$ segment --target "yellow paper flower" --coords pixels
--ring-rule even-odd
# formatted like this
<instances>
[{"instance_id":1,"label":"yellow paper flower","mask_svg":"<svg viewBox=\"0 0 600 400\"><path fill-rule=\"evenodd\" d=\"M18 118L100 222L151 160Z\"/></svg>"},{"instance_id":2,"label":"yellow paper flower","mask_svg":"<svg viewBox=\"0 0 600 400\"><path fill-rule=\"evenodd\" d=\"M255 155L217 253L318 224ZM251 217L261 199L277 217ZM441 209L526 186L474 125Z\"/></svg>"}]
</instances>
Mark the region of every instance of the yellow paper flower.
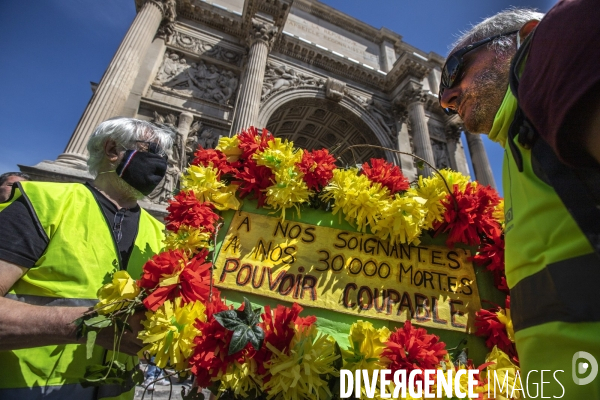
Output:
<instances>
[{"instance_id":1,"label":"yellow paper flower","mask_svg":"<svg viewBox=\"0 0 600 400\"><path fill-rule=\"evenodd\" d=\"M443 216L445 212L445 208L440 201L444 200L449 192L443 179L436 173L428 178L419 177L419 181L416 188L412 188L406 193L416 197L420 197L426 200L423 206L425 210L425 218L423 226L425 230L433 229L435 222L439 222L443 221ZM460 190L465 190L466 186L469 181L469 177L465 176L458 172L447 169L441 169L440 173L446 181L451 191L455 184L459 186Z\"/></svg>"},{"instance_id":2,"label":"yellow paper flower","mask_svg":"<svg viewBox=\"0 0 600 400\"><path fill-rule=\"evenodd\" d=\"M211 235L211 233L203 230L186 225L181 225L177 232L168 231L165 238L164 242L166 250L172 250L179 249L185 252L188 257L191 258L203 248L208 248Z\"/></svg>"},{"instance_id":3,"label":"yellow paper flower","mask_svg":"<svg viewBox=\"0 0 600 400\"><path fill-rule=\"evenodd\" d=\"M111 282L103 286L98 290L97 295L99 301L94 308L100 314L104 315L119 310L128 304L127 300L132 300L138 296L140 289L137 285L136 281L132 279L126 271L116 271L114 274Z\"/></svg>"},{"instance_id":4,"label":"yellow paper flower","mask_svg":"<svg viewBox=\"0 0 600 400\"><path fill-rule=\"evenodd\" d=\"M507 335L510 340L514 343L515 341L515 335L514 331L513 324L510 313L510 309L502 309L496 313L498 319L501 323L505 325L507 331Z\"/></svg>"},{"instance_id":5,"label":"yellow paper flower","mask_svg":"<svg viewBox=\"0 0 600 400\"><path fill-rule=\"evenodd\" d=\"M295 167L286 167L275 172L275 183L266 189L266 203L277 211L281 210L282 219L285 219L285 210L291 207L295 207L299 214L300 212L299 205L303 203L307 203L312 192L308 188L306 184L302 178L302 174Z\"/></svg>"},{"instance_id":6,"label":"yellow paper flower","mask_svg":"<svg viewBox=\"0 0 600 400\"><path fill-rule=\"evenodd\" d=\"M334 216L339 210L344 214L344 218L352 224L356 224L359 231L365 232L368 225L375 226L378 218L380 218L380 210L386 207L390 199L390 194L387 188L378 183L373 183L364 175L358 175L358 169L354 168L346 170L334 170L333 178L328 185L324 188L321 196L324 201L334 200L333 211Z\"/></svg>"},{"instance_id":7,"label":"yellow paper flower","mask_svg":"<svg viewBox=\"0 0 600 400\"><path fill-rule=\"evenodd\" d=\"M486 385L479 390L484 393L484 399L487 399L488 387L490 395L494 396L494 386L496 386L495 391L498 397L490 397L499 399L504 398L510 398L506 396L508 391L508 396L512 394L514 389L515 399L519 398L522 391L516 391L522 388L522 378L516 381L516 374L521 368L512 363L509 356L495 346L486 358L486 363L492 362L493 364L489 365L483 373L487 379ZM504 384L505 376L508 376L508 389ZM501 389L499 385L505 386ZM499 383L496 385L495 382Z\"/></svg>"},{"instance_id":8,"label":"yellow paper flower","mask_svg":"<svg viewBox=\"0 0 600 400\"><path fill-rule=\"evenodd\" d=\"M236 210L240 208L240 203L235 194L237 187L236 185L227 185L218 179L218 172L216 168L212 167L207 167L196 165L192 165L187 169L187 173L182 176L181 183L182 190L192 190L200 202L209 201L219 210L224 210L231 209Z\"/></svg>"},{"instance_id":9,"label":"yellow paper flower","mask_svg":"<svg viewBox=\"0 0 600 400\"><path fill-rule=\"evenodd\" d=\"M216 150L223 152L226 156L228 162L233 162L238 161L239 157L243 152L239 149L239 143L238 136L236 135L232 137L220 137Z\"/></svg>"},{"instance_id":10,"label":"yellow paper flower","mask_svg":"<svg viewBox=\"0 0 600 400\"><path fill-rule=\"evenodd\" d=\"M276 172L280 169L291 167L302 160L302 152L297 149L294 149L293 143L286 140L282 141L280 137L268 142L268 147L261 152L256 152L253 156L259 166L260 165L267 166Z\"/></svg>"},{"instance_id":11,"label":"yellow paper flower","mask_svg":"<svg viewBox=\"0 0 600 400\"><path fill-rule=\"evenodd\" d=\"M160 368L164 368L168 363L177 370L184 370L188 364L188 359L192 353L195 337L200 335L200 331L193 325L196 320L206 321L205 308L202 302L198 301L181 306L178 300L173 301L167 300L156 312L146 311L146 319L142 323L145 329L138 333L138 337L146 346L138 353L138 357L143 357L146 351L155 358L156 365Z\"/></svg>"},{"instance_id":12,"label":"yellow paper flower","mask_svg":"<svg viewBox=\"0 0 600 400\"><path fill-rule=\"evenodd\" d=\"M504 225L505 221L504 206L504 199L501 199L499 204L495 207L493 214L494 219L500 223L502 225Z\"/></svg>"},{"instance_id":13,"label":"yellow paper flower","mask_svg":"<svg viewBox=\"0 0 600 400\"><path fill-rule=\"evenodd\" d=\"M390 335L390 330L386 327L376 329L371 322L365 321L358 321L351 326L349 335L350 347L343 351L344 364L344 368L350 370L365 369L372 371L375 369L383 369L387 366L382 361L380 356Z\"/></svg>"},{"instance_id":14,"label":"yellow paper flower","mask_svg":"<svg viewBox=\"0 0 600 400\"><path fill-rule=\"evenodd\" d=\"M263 390L267 395L267 399L276 398L286 400L317 399L329 399L332 395L328 386L329 378L339 376L339 372L333 366L334 361L340 357L335 350L335 340L329 336L318 334L316 326L312 325L295 333L290 345L289 354L280 351L272 345L267 343L267 347L273 352L273 356L265 365L271 375L270 380L263 386Z\"/></svg>"},{"instance_id":15,"label":"yellow paper flower","mask_svg":"<svg viewBox=\"0 0 600 400\"><path fill-rule=\"evenodd\" d=\"M344 368L354 372L359 369L364 369L368 370L370 374L375 370L386 369L387 365L381 357L381 354L389 337L390 333L389 329L385 327L377 329L370 322L364 321L358 321L351 326L349 336L350 346L347 350L343 350ZM378 384L373 398L377 399L381 398L379 385ZM363 384L361 387L362 398L366 398L366 392ZM387 387L387 393L393 392L393 384Z\"/></svg>"},{"instance_id":16,"label":"yellow paper flower","mask_svg":"<svg viewBox=\"0 0 600 400\"><path fill-rule=\"evenodd\" d=\"M424 207L426 200L420 197L416 196L412 192L402 195L396 194L393 200L388 202L387 206L380 210L381 216L371 228L372 233L385 240L389 237L392 241L417 245L420 244L419 238L422 232L426 212Z\"/></svg>"},{"instance_id":17,"label":"yellow paper flower","mask_svg":"<svg viewBox=\"0 0 600 400\"><path fill-rule=\"evenodd\" d=\"M228 365L227 369L225 374L221 374L218 378L220 382L219 392L223 393L227 391L230 391L234 393L236 398L247 398L252 394L257 394L259 389L258 384L261 380L256 371L256 361L253 359L249 359L242 364L236 361Z\"/></svg>"}]
</instances>

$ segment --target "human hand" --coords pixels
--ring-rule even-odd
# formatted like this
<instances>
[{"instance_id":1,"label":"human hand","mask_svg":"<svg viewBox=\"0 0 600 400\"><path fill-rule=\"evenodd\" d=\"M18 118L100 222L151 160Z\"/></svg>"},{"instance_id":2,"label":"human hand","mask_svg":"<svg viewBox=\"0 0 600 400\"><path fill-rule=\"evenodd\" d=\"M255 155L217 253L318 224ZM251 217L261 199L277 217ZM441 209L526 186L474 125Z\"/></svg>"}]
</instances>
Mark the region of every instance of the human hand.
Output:
<instances>
[{"instance_id":1,"label":"human hand","mask_svg":"<svg viewBox=\"0 0 600 400\"><path fill-rule=\"evenodd\" d=\"M141 322L145 317L145 310L139 310L127 318L127 322L131 328L132 331L125 329L121 336L119 352L131 355L136 355L144 346L141 340L137 339L138 332L144 329L144 328ZM109 350L113 350L115 339L115 327L109 327L101 330L98 334L96 342L99 345Z\"/></svg>"}]
</instances>

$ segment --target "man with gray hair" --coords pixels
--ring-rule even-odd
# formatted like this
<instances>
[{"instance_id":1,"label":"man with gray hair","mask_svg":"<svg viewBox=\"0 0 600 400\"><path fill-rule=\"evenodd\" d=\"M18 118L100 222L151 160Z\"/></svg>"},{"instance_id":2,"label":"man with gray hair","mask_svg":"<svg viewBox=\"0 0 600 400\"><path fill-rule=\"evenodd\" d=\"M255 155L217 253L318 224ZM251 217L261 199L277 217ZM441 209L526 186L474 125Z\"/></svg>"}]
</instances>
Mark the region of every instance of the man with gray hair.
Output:
<instances>
[{"instance_id":1,"label":"man with gray hair","mask_svg":"<svg viewBox=\"0 0 600 400\"><path fill-rule=\"evenodd\" d=\"M505 265L516 344L521 366L521 378L528 397L549 397L571 399L600 399L600 378L596 378L600 356L600 309L596 286L600 279L600 163L600 55L600 8L595 0L562 0L545 16L527 9L509 9L485 20L463 35L453 47L443 67L439 93L440 104L448 114L458 113L469 132L486 134L505 148L503 183L505 199Z\"/></svg>"},{"instance_id":2,"label":"man with gray hair","mask_svg":"<svg viewBox=\"0 0 600 400\"><path fill-rule=\"evenodd\" d=\"M7 201L11 195L13 187L13 185L17 182L25 180L30 180L29 175L19 172L8 172L0 175L0 203L3 203Z\"/></svg>"},{"instance_id":3,"label":"man with gray hair","mask_svg":"<svg viewBox=\"0 0 600 400\"><path fill-rule=\"evenodd\" d=\"M113 348L114 332L100 332L91 358L86 358L86 345L76 338L74 321L96 303L96 292L117 270L126 270L135 280L140 277L144 263L162 249L163 225L138 206L137 201L151 192L165 175L167 165L166 152L173 145L171 132L145 121L128 118L116 118L100 123L88 142L89 170L96 177L91 184L34 182L18 182L8 206L0 214L3 237L0 243L0 361L0 399L20 399L46 398L59 399L133 398L133 382L122 386L108 383L96 388L84 388L80 383L88 365L104 363L108 350ZM137 336L143 312L138 312L128 319L134 332L124 332L119 358L132 372L135 365L134 355L143 347Z\"/></svg>"}]
</instances>

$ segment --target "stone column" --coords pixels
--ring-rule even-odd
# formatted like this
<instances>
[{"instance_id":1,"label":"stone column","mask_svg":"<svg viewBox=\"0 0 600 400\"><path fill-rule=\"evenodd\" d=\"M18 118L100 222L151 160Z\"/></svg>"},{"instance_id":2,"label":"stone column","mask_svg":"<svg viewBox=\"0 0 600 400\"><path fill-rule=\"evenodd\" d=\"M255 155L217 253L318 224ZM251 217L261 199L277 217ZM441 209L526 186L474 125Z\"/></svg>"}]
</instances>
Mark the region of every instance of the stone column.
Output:
<instances>
[{"instance_id":1,"label":"stone column","mask_svg":"<svg viewBox=\"0 0 600 400\"><path fill-rule=\"evenodd\" d=\"M180 156L180 165L179 167L182 172L187 168L187 155L185 150L187 141L191 126L193 122L193 115L187 111L183 111L179 116L178 125L177 129L179 140L181 141L180 148L181 153Z\"/></svg>"},{"instance_id":2,"label":"stone column","mask_svg":"<svg viewBox=\"0 0 600 400\"><path fill-rule=\"evenodd\" d=\"M484 185L488 185L496 189L495 181L493 175L481 136L477 134L472 134L465 131L470 154L474 170L475 176L477 181Z\"/></svg>"},{"instance_id":3,"label":"stone column","mask_svg":"<svg viewBox=\"0 0 600 400\"><path fill-rule=\"evenodd\" d=\"M240 86L238 97L236 105L235 115L231 130L230 135L234 135L251 126L255 126L258 121L258 116L263 83L268 54L273 42L277 30L272 24L254 19L252 25L248 40L249 44L249 51L247 64L244 76Z\"/></svg>"},{"instance_id":4,"label":"stone column","mask_svg":"<svg viewBox=\"0 0 600 400\"><path fill-rule=\"evenodd\" d=\"M90 136L97 125L104 120L120 115L132 88L141 63L166 13L173 12L174 0L163 2L156 0L150 0L145 3L139 11L102 78L97 89L82 116L63 154L58 157L57 162L66 164L83 169L87 169L86 164L87 154L86 145Z\"/></svg>"},{"instance_id":5,"label":"stone column","mask_svg":"<svg viewBox=\"0 0 600 400\"><path fill-rule=\"evenodd\" d=\"M461 142L461 136L462 132L460 126L453 124L447 124L445 132L446 136L446 141L450 158L451 168L465 175L469 176L470 174L466 157L463 146Z\"/></svg>"},{"instance_id":6,"label":"stone column","mask_svg":"<svg viewBox=\"0 0 600 400\"><path fill-rule=\"evenodd\" d=\"M397 150L408 153L412 153L408 128L408 114L406 109L401 108L395 112L396 117L396 126L398 127L397 138ZM398 157L400 164L403 173L410 182L417 178L417 171L414 165L415 160L412 156L405 154L399 154Z\"/></svg>"},{"instance_id":7,"label":"stone column","mask_svg":"<svg viewBox=\"0 0 600 400\"><path fill-rule=\"evenodd\" d=\"M412 129L414 147L416 155L422 158L431 164L435 166L435 160L433 152L428 128L424 110L425 94L420 90L415 90L410 93L408 105L408 111ZM430 167L425 164L421 174L426 177L430 176L433 172Z\"/></svg>"}]
</instances>

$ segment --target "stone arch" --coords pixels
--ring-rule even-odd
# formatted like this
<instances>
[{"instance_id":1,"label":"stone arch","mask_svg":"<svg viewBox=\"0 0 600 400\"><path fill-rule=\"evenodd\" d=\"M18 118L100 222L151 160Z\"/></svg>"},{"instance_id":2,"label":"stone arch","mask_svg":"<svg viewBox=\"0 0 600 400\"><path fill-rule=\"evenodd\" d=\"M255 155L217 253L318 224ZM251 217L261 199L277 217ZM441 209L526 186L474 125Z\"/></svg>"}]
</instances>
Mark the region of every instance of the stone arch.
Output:
<instances>
[{"instance_id":1,"label":"stone arch","mask_svg":"<svg viewBox=\"0 0 600 400\"><path fill-rule=\"evenodd\" d=\"M394 148L393 141L363 107L353 100L345 97L341 101L336 102L326 98L322 89L312 88L295 88L283 91L268 97L261 105L257 127L266 127L273 132L276 136L287 137L294 141L296 145L310 149L315 148L331 148L340 142L345 147L355 144L373 144L388 148ZM353 156L351 151L345 152L342 158L347 163L352 165L355 161L361 163L373 157L383 158L390 162L398 162L395 153L371 148L356 148ZM319 119L318 115L310 112L320 110L328 114Z\"/></svg>"}]
</instances>

